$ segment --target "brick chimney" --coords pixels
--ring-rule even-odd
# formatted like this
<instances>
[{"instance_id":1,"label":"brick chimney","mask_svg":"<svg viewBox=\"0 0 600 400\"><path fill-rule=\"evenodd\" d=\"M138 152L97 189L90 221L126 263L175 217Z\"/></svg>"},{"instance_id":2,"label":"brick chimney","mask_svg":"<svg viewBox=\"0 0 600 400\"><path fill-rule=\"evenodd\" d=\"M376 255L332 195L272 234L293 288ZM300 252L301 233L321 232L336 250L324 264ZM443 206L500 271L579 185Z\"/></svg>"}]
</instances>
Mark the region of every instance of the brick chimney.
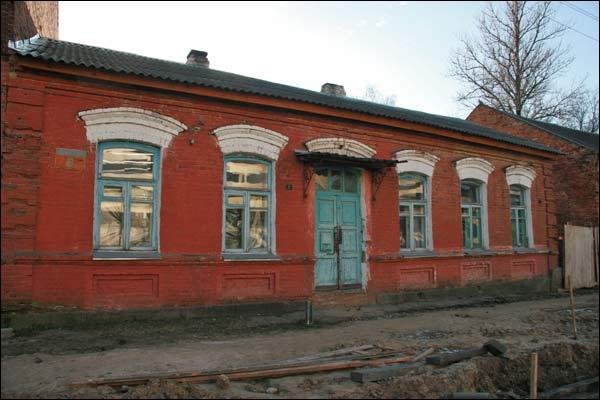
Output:
<instances>
[{"instance_id":1,"label":"brick chimney","mask_svg":"<svg viewBox=\"0 0 600 400\"><path fill-rule=\"evenodd\" d=\"M322 85L321 89L321 93L337 96L341 97L345 97L346 96L346 92L345 91L344 86L331 83L326 83Z\"/></svg>"},{"instance_id":2,"label":"brick chimney","mask_svg":"<svg viewBox=\"0 0 600 400\"><path fill-rule=\"evenodd\" d=\"M187 58L186 64L190 65L194 65L202 67L209 68L209 61L207 57L207 51L191 50L188 55Z\"/></svg>"}]
</instances>

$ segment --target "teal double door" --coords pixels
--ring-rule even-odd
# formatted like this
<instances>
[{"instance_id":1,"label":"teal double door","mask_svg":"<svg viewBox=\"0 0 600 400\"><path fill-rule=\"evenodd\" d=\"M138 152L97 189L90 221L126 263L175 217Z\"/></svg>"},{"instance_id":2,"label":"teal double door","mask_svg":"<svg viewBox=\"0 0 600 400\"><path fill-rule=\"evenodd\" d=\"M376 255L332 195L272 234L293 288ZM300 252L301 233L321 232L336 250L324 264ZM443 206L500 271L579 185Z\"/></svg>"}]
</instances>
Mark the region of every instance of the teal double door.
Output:
<instances>
[{"instance_id":1,"label":"teal double door","mask_svg":"<svg viewBox=\"0 0 600 400\"><path fill-rule=\"evenodd\" d=\"M315 210L316 222L316 255L317 259L316 270L316 287L322 289L340 289L362 286L361 266L362 260L362 225L360 199L360 172L353 169L333 168L317 168L315 176L316 204Z\"/></svg>"}]
</instances>

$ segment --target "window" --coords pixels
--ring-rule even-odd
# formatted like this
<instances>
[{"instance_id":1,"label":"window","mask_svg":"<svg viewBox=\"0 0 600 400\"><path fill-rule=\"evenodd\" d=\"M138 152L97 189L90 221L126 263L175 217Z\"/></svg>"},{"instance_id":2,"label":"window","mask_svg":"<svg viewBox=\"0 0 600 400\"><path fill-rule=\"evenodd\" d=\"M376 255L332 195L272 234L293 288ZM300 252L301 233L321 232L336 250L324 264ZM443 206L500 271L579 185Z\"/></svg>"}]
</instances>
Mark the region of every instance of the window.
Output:
<instances>
[{"instance_id":1,"label":"window","mask_svg":"<svg viewBox=\"0 0 600 400\"><path fill-rule=\"evenodd\" d=\"M399 178L400 218L400 233L401 249L406 250L423 250L427 249L428 234L427 222L428 207L427 200L428 196L427 191L427 177L418 174L402 173Z\"/></svg>"},{"instance_id":2,"label":"window","mask_svg":"<svg viewBox=\"0 0 600 400\"><path fill-rule=\"evenodd\" d=\"M223 248L225 253L271 253L271 163L259 159L236 157L227 157L225 161L224 206L224 223Z\"/></svg>"},{"instance_id":3,"label":"window","mask_svg":"<svg viewBox=\"0 0 600 400\"><path fill-rule=\"evenodd\" d=\"M158 209L160 164L160 153L158 148L142 144L122 142L103 142L98 145L98 162L96 175L97 183L94 242L95 249L105 251L158 250L158 229L156 219Z\"/></svg>"},{"instance_id":4,"label":"window","mask_svg":"<svg viewBox=\"0 0 600 400\"><path fill-rule=\"evenodd\" d=\"M510 192L511 213L512 235L513 247L529 247L528 230L527 221L528 217L527 202L527 189L518 185L510 185Z\"/></svg>"},{"instance_id":5,"label":"window","mask_svg":"<svg viewBox=\"0 0 600 400\"><path fill-rule=\"evenodd\" d=\"M472 249L483 248L483 210L482 189L483 185L477 181L469 180L463 180L461 183L461 207L463 238L463 244L465 249Z\"/></svg>"}]
</instances>

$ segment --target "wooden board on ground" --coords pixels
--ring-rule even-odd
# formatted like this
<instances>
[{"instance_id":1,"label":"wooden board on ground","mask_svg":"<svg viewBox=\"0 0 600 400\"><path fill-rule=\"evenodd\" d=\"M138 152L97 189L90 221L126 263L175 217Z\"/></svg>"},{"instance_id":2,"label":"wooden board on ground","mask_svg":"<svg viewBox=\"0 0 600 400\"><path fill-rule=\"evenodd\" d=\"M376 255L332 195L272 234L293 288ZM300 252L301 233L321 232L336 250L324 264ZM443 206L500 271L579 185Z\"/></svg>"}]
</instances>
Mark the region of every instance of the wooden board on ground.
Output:
<instances>
[{"instance_id":1,"label":"wooden board on ground","mask_svg":"<svg viewBox=\"0 0 600 400\"><path fill-rule=\"evenodd\" d=\"M584 227L571 225L565 225L565 277L572 276L573 289L592 287L596 285L595 248L594 240L595 228Z\"/></svg>"},{"instance_id":2,"label":"wooden board on ground","mask_svg":"<svg viewBox=\"0 0 600 400\"><path fill-rule=\"evenodd\" d=\"M402 364L387 366L376 368L371 368L359 369L352 371L350 377L352 381L362 383L380 381L392 377L401 376L404 374L417 367L425 365L425 362L421 361L422 362L413 362Z\"/></svg>"}]
</instances>

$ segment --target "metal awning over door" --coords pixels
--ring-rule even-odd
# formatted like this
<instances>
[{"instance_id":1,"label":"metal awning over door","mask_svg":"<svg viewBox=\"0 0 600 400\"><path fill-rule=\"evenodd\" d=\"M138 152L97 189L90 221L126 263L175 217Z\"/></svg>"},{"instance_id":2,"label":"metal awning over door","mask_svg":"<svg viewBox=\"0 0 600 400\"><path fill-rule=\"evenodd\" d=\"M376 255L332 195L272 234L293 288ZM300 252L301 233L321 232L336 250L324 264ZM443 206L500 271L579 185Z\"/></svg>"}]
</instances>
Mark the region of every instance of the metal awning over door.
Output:
<instances>
[{"instance_id":1,"label":"metal awning over door","mask_svg":"<svg viewBox=\"0 0 600 400\"><path fill-rule=\"evenodd\" d=\"M336 165L359 168L370 171L372 175L372 200L375 201L377 192L387 172L397 164L407 162L390 159L380 159L361 157L355 157L337 154L313 152L302 150L295 150L296 157L303 163L304 167L303 173L304 177L303 188L305 198L307 195L309 186L315 172L315 166L324 165Z\"/></svg>"}]
</instances>

